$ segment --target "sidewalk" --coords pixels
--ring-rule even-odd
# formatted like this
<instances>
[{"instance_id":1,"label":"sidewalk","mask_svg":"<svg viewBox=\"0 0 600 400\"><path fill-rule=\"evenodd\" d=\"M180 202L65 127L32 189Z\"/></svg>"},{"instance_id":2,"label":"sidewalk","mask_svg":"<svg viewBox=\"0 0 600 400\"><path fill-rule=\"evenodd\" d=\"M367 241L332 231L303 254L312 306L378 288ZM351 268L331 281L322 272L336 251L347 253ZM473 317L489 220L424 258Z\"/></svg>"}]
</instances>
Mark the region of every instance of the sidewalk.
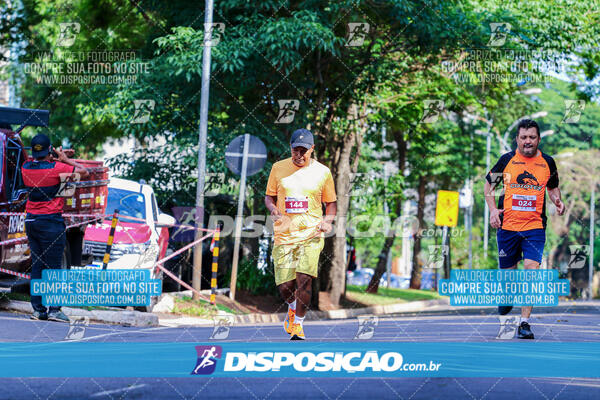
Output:
<instances>
[{"instance_id":1,"label":"sidewalk","mask_svg":"<svg viewBox=\"0 0 600 400\"><path fill-rule=\"evenodd\" d=\"M91 321L109 324L117 324L125 326L146 327L154 327L159 326L159 320L158 316L152 313L147 313L138 311L118 310L93 310L89 311L81 308L61 307L62 311L69 317L87 317ZM33 310L30 302L14 300L9 300L0 302L0 309L19 312L19 313L32 314Z\"/></svg>"},{"instance_id":2,"label":"sidewalk","mask_svg":"<svg viewBox=\"0 0 600 400\"><path fill-rule=\"evenodd\" d=\"M372 315L399 316L424 313L429 314L443 314L460 312L462 314L496 313L497 307L457 307L449 305L449 298L435 300L417 301L412 302L351 309L343 309L327 311L307 311L306 321L336 320L353 318L364 315ZM534 313L558 313L576 310L593 310L600 311L600 300L592 301L560 301L557 307L534 307ZM224 314L229 315L233 323L238 325L251 324L257 324L280 323L285 319L286 313L264 314L255 313L242 315ZM215 325L213 320L184 316L179 318L170 315L166 316L159 316L159 325L172 327L191 326L200 326Z\"/></svg>"}]
</instances>

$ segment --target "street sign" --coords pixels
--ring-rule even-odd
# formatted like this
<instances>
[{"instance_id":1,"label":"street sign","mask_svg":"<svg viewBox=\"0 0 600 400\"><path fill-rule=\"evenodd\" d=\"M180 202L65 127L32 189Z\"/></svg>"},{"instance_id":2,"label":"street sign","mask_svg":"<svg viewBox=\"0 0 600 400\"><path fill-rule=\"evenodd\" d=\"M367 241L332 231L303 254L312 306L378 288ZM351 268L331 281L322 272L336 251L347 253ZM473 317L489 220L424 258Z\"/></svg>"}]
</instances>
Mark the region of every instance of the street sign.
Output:
<instances>
[{"instance_id":1,"label":"street sign","mask_svg":"<svg viewBox=\"0 0 600 400\"><path fill-rule=\"evenodd\" d=\"M263 142L258 138L249 134L245 134L235 138L228 146L225 153L227 166L232 172L240 176L240 186L238 203L238 207L235 226L234 247L230 285L230 299L235 300L240 241L246 183L246 178L258 172L265 165L267 156L266 148Z\"/></svg>"},{"instance_id":2,"label":"street sign","mask_svg":"<svg viewBox=\"0 0 600 400\"><path fill-rule=\"evenodd\" d=\"M455 227L458 221L459 201L459 192L451 191L439 190L437 194L437 199L435 219L435 225L440 226Z\"/></svg>"},{"instance_id":3,"label":"street sign","mask_svg":"<svg viewBox=\"0 0 600 400\"><path fill-rule=\"evenodd\" d=\"M267 159L267 152L265 144L257 137L247 134L236 137L230 142L226 150L225 157L227 166L231 171L237 175L242 175L244 150L245 141L248 140L247 155L247 161L246 176L251 176L255 174L263 168Z\"/></svg>"},{"instance_id":4,"label":"street sign","mask_svg":"<svg viewBox=\"0 0 600 400\"><path fill-rule=\"evenodd\" d=\"M469 180L468 182L467 180L464 187L460 189L459 194L459 208L468 208L472 206L473 204L473 195Z\"/></svg>"}]
</instances>

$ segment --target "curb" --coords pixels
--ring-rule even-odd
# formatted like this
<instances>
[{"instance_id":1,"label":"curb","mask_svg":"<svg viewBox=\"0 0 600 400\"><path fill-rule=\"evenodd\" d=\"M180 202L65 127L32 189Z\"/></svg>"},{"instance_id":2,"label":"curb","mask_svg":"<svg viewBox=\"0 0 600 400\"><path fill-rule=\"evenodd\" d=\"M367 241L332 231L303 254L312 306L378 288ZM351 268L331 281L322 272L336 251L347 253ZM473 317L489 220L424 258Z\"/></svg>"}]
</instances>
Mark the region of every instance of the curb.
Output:
<instances>
[{"instance_id":1,"label":"curb","mask_svg":"<svg viewBox=\"0 0 600 400\"><path fill-rule=\"evenodd\" d=\"M449 299L437 299L435 300L428 300L394 304L373 306L353 309L343 309L324 311L308 311L306 315L306 321L334 320L352 318L361 315L380 315L410 313L425 311L436 311L443 307L449 307ZM232 318L232 323L239 324L274 323L280 323L284 320L287 313L272 313L268 314L256 313L251 314L223 314ZM214 319L206 319L195 317L186 316L178 318L161 318L158 323L162 326L176 327L179 326L214 326Z\"/></svg>"},{"instance_id":2,"label":"curb","mask_svg":"<svg viewBox=\"0 0 600 400\"><path fill-rule=\"evenodd\" d=\"M352 309L343 309L327 311L308 311L306 315L305 321L345 319L365 315L387 315L392 316L398 314L412 314L421 312L430 313L446 313L450 312L473 313L480 313L486 311L493 311L495 314L498 307L494 306L476 307L478 306L463 307L451 306L448 298L442 299L430 300L374 306ZM580 310L600 310L600 301L560 301L558 306L550 307L534 307L537 313L541 313L564 312L572 308L576 308ZM278 313L276 314L257 314L233 315L234 322L251 324L254 323L280 323L284 320L287 313Z\"/></svg>"},{"instance_id":3,"label":"curb","mask_svg":"<svg viewBox=\"0 0 600 400\"><path fill-rule=\"evenodd\" d=\"M117 324L125 326L146 327L154 327L159 326L158 316L151 313L147 313L138 311L130 311L94 310L90 311L78 308L62 307L61 309L68 317L87 317L91 321L113 324ZM33 310L29 302L13 300L0 303L0 309L3 309L28 314L32 314Z\"/></svg>"},{"instance_id":4,"label":"curb","mask_svg":"<svg viewBox=\"0 0 600 400\"><path fill-rule=\"evenodd\" d=\"M381 305L350 309L341 309L325 311L308 311L306 315L305 321L346 319L356 317L360 315L380 315L426 311L430 309L438 309L439 306L449 306L449 299L437 299L435 300L426 300L385 305ZM278 323L283 321L287 313L279 313L275 314L257 314L235 315L233 317L235 323Z\"/></svg>"}]
</instances>

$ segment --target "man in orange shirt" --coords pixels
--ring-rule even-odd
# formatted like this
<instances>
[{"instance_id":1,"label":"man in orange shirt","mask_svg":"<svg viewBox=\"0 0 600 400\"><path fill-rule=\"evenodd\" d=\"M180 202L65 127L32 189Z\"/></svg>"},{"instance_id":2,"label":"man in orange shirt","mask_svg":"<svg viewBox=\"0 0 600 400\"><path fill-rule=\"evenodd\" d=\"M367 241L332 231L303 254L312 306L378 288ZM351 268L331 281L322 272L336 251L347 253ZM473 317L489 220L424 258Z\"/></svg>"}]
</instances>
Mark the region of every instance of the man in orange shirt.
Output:
<instances>
[{"instance_id":1,"label":"man in orange shirt","mask_svg":"<svg viewBox=\"0 0 600 400\"><path fill-rule=\"evenodd\" d=\"M545 241L546 216L545 211L545 194L547 189L549 197L556 207L558 215L562 215L566 209L561 199L557 169L553 158L537 150L541 139L538 124L532 120L525 119L519 122L517 130L517 150L504 154L487 175L484 191L486 201L490 210L490 226L498 229L497 236L499 259L499 267L512 269L517 268L519 261L524 259L524 269L538 269L541 263ZM532 306L521 307L521 317L517 337L524 339L534 339L528 320L532 310ZM496 207L493 190L498 182L503 182L505 192L500 196ZM513 305L501 305L498 312L503 316L511 311Z\"/></svg>"},{"instance_id":2,"label":"man in orange shirt","mask_svg":"<svg viewBox=\"0 0 600 400\"><path fill-rule=\"evenodd\" d=\"M275 163L271 170L266 191L265 204L274 220L274 246L272 252L275 270L275 279L282 297L288 304L288 313L284 322L284 330L289 333L291 340L304 340L303 322L307 308L311 298L312 278L317 276L319 256L324 244L323 234L331 231L337 209L334 182L329 168L310 157L314 150L314 139L312 133L305 129L298 129L292 135L290 143L291 149L291 157ZM326 214L323 218L322 203L326 203Z\"/></svg>"}]
</instances>

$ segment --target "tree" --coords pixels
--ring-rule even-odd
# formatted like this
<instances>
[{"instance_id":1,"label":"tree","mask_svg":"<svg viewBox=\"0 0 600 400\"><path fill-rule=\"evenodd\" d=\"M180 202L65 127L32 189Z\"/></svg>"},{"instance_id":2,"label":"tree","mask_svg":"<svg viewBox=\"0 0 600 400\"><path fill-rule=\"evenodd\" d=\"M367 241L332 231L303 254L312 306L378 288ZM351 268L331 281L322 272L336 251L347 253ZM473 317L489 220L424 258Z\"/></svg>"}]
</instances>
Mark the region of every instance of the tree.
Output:
<instances>
[{"instance_id":1,"label":"tree","mask_svg":"<svg viewBox=\"0 0 600 400\"><path fill-rule=\"evenodd\" d=\"M22 107L51 109L51 117L49 129L51 138L55 146L64 143L75 149L80 157L91 157L97 154L107 137L121 137L122 135L109 120L92 120L81 105L90 104L99 109L105 106L103 95L92 85L69 85L37 81L40 75L57 75L50 73L37 73L25 67L63 64L63 74L67 64L74 64L75 60L70 54L97 54L134 49L143 55L149 30L140 14L135 12L135 7L128 2L116 0L107 0L98 2L82 1L75 2L63 0L55 1L24 0L20 2L10 2L15 6L22 2L22 8L15 19L10 21L11 34L0 37L0 46L9 47L15 45L21 49L14 62L6 66L25 79L17 88ZM72 25L78 26L73 32L74 40L70 46L62 46L59 40L62 29ZM85 65L90 61L85 57Z\"/></svg>"},{"instance_id":2,"label":"tree","mask_svg":"<svg viewBox=\"0 0 600 400\"><path fill-rule=\"evenodd\" d=\"M227 140L242 131L255 134L270 141L270 159L278 159L287 153L287 136L293 128L276 126L278 99L297 99L302 102L293 126L308 126L318 137L317 156L331 168L339 195L338 206L339 219L336 229L344 233L348 207L349 175L356 171L361 152L361 144L369 127L367 118L370 110L367 98L373 94L384 73L405 54L417 54L423 51L435 51L455 39L455 34L444 29L437 15L440 11L452 17L456 28L469 29L460 18L463 11L444 2L433 2L430 7L422 7L407 1L389 1L372 8L372 3L360 1L344 1L332 3L291 3L281 9L273 2L262 2L260 7L233 0L217 4L215 21L222 20L227 26L213 52L213 81L211 95L211 116L223 115L209 126L211 140ZM159 50L154 60L157 73L146 79L159 81L161 71L171 78L169 87L162 87L160 99L171 99L175 88L193 91L197 87L204 32L191 28L178 27L170 34L156 40ZM331 268L321 276L334 304L338 303L343 287L345 238L343 234L332 239L325 253L331 256ZM349 24L356 21L373 25L366 35L359 36L363 46L347 46ZM114 96L112 113L116 115L133 97L133 93L123 90ZM194 116L196 108L185 107L180 115ZM157 130L162 131L160 119L155 119ZM164 120L172 113L167 106ZM175 141L183 142L185 137L174 137Z\"/></svg>"},{"instance_id":3,"label":"tree","mask_svg":"<svg viewBox=\"0 0 600 400\"><path fill-rule=\"evenodd\" d=\"M440 188L459 188L466 176L482 176L483 140L471 139L473 131L483 125L464 121L473 114L494 120L494 131L501 132L537 105L516 93L538 81L543 71L526 72L523 81L513 79L523 70L511 70L511 63L499 67L506 80L487 81L485 64L460 64L473 58L472 50L483 49L498 62L510 60L510 50L522 51L524 66L556 56L575 57L568 74L579 77L580 89L588 98L597 91L590 83L598 73L597 39L600 28L594 22L597 17L587 5L563 0L508 3L496 0L476 1L471 0L414 2L406 0L285 1L269 0L252 3L240 0L216 1L214 33L220 41L213 48L213 64L210 99L208 173L226 172L222 155L229 140L245 132L255 135L267 142L270 162L289 156L288 135L297 127L307 127L317 135L316 157L332 169L338 193L337 234L327 240L323 254L319 288L328 291L333 303L338 304L343 289L346 220L351 210L364 205L371 214L382 212L384 194L391 217L399 217L405 189L413 187L421 230L427 225L426 198ZM99 3L25 0L25 12L11 19L17 31L0 21L0 41L14 40L20 33L29 43L21 60L31 60L38 49L53 48L63 22L78 22L82 26L72 50L117 49L139 49L139 57L130 63L148 62L150 72L139 75L137 83L86 87L37 87L29 76L23 90L24 106L49 105L53 112L52 129L57 139L66 139L81 152L93 155L108 137L134 137L141 148L130 158L123 156L113 161L129 177L151 176L164 205L186 205L194 202L195 162L203 40L203 17L197 4L177 0L169 2L104 0ZM399 172L385 183L381 178L371 181L375 195L352 206L351 175L368 171L384 160L395 162ZM358 241L379 254L375 275L380 278L397 233L393 226L382 235ZM261 204L270 164L249 180L252 210L265 212ZM425 99L445 100L443 114L437 123L421 123ZM147 123L131 124L136 101L153 101L155 106ZM293 123L279 124L282 100L297 100ZM499 48L489 45L493 24L503 22L506 43ZM420 269L417 262L423 242L417 233L412 287L419 286ZM386 128L388 154L378 151L384 144L379 133ZM564 128L575 141L585 132ZM164 147L154 150L150 142L163 139ZM476 208L483 208L482 198L476 198ZM368 290L377 291L378 277ZM549 137L549 146L561 136ZM534 53L551 49L555 54Z\"/></svg>"},{"instance_id":4,"label":"tree","mask_svg":"<svg viewBox=\"0 0 600 400\"><path fill-rule=\"evenodd\" d=\"M556 215L554 206L549 203L548 207L553 229L559 237L558 246L552 250L549 259L550 264L557 267L563 272L571 272L572 290L587 287L589 266L586 260L585 266L572 269L568 264L573 253L570 249L570 245L581 246L588 246L590 237L591 210L589 206L591 193L594 189L598 193L600 182L598 175L600 171L600 153L599 149L587 150L578 150L575 156L574 149L567 149L562 153L556 156L560 179L560 186L566 209L564 216L560 217ZM596 253L592 264L597 266L598 253ZM598 225L598 216L594 225Z\"/></svg>"}]
</instances>

